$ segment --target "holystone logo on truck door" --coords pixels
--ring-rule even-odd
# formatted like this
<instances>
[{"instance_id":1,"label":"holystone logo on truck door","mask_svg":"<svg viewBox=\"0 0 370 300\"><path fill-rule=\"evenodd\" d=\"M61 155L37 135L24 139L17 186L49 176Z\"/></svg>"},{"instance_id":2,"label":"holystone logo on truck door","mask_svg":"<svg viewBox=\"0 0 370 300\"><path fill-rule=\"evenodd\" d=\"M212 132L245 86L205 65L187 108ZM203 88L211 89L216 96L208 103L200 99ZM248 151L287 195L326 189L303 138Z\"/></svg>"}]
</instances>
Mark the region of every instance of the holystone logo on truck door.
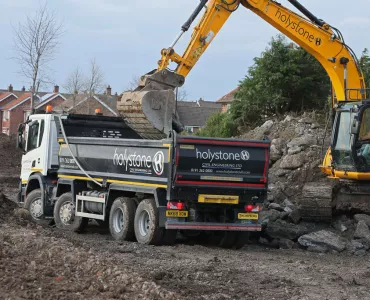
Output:
<instances>
[{"instance_id":1,"label":"holystone logo on truck door","mask_svg":"<svg viewBox=\"0 0 370 300\"><path fill-rule=\"evenodd\" d=\"M243 160L244 161L248 161L250 158L250 154L247 150L243 150L239 153L237 152L235 153L231 152L217 151L213 151L209 148L208 151L201 151L196 148L196 158L199 159L208 160L212 163L214 160L223 161L221 160L239 161Z\"/></svg>"},{"instance_id":2,"label":"holystone logo on truck door","mask_svg":"<svg viewBox=\"0 0 370 300\"><path fill-rule=\"evenodd\" d=\"M119 153L116 147L113 159L113 164L117 166L123 166L125 170L131 173L141 174L148 175L152 174L152 169L155 174L159 176L163 174L164 170L164 153L161 151L157 151L153 156L148 154L137 154L136 151L132 153L129 149L125 149L123 153Z\"/></svg>"}]
</instances>

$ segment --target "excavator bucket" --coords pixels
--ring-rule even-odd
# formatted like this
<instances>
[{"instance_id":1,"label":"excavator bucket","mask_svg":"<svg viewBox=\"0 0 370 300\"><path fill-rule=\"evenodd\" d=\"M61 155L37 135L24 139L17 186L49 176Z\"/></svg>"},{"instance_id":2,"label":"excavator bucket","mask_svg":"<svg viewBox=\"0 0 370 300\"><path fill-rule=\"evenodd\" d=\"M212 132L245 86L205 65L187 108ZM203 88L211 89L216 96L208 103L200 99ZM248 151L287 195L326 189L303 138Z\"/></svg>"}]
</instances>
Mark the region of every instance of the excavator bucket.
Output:
<instances>
[{"instance_id":1,"label":"excavator bucket","mask_svg":"<svg viewBox=\"0 0 370 300\"><path fill-rule=\"evenodd\" d=\"M182 76L166 70L157 72L153 71L145 75L140 79L139 86L133 91L124 92L117 103L117 109L121 115L126 121L139 135L145 139L162 139L168 136L174 130L178 132L182 131L182 125L176 113L176 98L174 89L180 86L185 82Z\"/></svg>"}]
</instances>

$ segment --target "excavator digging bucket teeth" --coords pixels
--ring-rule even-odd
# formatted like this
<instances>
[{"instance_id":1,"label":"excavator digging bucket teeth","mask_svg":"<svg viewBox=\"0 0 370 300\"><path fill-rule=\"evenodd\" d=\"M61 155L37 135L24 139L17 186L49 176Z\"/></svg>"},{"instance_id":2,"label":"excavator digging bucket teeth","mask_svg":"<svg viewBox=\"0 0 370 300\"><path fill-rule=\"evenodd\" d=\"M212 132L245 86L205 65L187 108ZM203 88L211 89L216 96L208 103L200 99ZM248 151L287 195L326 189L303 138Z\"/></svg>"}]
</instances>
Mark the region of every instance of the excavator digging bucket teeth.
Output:
<instances>
[{"instance_id":1,"label":"excavator digging bucket teeth","mask_svg":"<svg viewBox=\"0 0 370 300\"><path fill-rule=\"evenodd\" d=\"M117 108L120 114L133 129L144 139L162 139L168 136L172 128L173 117L175 112L175 107L176 103L175 94L171 88L167 90L132 91L123 93L121 98L117 103Z\"/></svg>"}]
</instances>

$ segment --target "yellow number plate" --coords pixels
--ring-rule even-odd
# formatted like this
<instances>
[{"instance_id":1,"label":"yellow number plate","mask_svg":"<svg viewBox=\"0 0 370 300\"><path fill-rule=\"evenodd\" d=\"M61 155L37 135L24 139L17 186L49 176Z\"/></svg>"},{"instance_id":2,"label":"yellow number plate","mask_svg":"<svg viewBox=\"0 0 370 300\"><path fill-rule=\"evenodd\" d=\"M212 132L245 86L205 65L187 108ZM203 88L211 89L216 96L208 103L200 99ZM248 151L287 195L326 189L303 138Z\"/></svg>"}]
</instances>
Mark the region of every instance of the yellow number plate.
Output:
<instances>
[{"instance_id":1,"label":"yellow number plate","mask_svg":"<svg viewBox=\"0 0 370 300\"><path fill-rule=\"evenodd\" d=\"M259 215L256 213L239 213L238 215L238 219L247 220L258 220Z\"/></svg>"},{"instance_id":2,"label":"yellow number plate","mask_svg":"<svg viewBox=\"0 0 370 300\"><path fill-rule=\"evenodd\" d=\"M200 194L198 197L198 202L203 203L207 203L226 204L238 204L239 202L239 196L218 195L208 195Z\"/></svg>"},{"instance_id":3,"label":"yellow number plate","mask_svg":"<svg viewBox=\"0 0 370 300\"><path fill-rule=\"evenodd\" d=\"M189 217L188 216L188 211L172 210L167 210L166 213L166 217L183 218Z\"/></svg>"}]
</instances>

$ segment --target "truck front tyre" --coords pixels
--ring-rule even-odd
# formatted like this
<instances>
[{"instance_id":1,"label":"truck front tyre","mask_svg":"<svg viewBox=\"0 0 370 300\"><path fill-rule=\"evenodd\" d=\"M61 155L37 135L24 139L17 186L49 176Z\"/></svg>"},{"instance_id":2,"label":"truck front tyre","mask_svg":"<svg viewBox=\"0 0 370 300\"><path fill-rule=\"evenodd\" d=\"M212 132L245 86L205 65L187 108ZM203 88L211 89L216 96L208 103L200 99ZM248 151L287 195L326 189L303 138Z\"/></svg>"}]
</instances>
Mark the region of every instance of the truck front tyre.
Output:
<instances>
[{"instance_id":1,"label":"truck front tyre","mask_svg":"<svg viewBox=\"0 0 370 300\"><path fill-rule=\"evenodd\" d=\"M161 244L163 235L163 229L159 227L159 216L157 208L154 199L145 199L139 203L136 211L134 223L135 235L138 242L142 244L153 245L157 245Z\"/></svg>"},{"instance_id":2,"label":"truck front tyre","mask_svg":"<svg viewBox=\"0 0 370 300\"><path fill-rule=\"evenodd\" d=\"M75 204L73 200L72 193L68 192L70 193L65 193L60 196L56 202L54 208L54 218L56 227L63 230L67 230L76 232L80 232L84 231L88 224L88 218L78 217L75 216Z\"/></svg>"},{"instance_id":3,"label":"truck front tyre","mask_svg":"<svg viewBox=\"0 0 370 300\"><path fill-rule=\"evenodd\" d=\"M134 225L136 205L135 200L124 197L121 197L116 199L113 203L110 211L109 222L109 226L110 232L113 238L118 241L135 241L135 235Z\"/></svg>"},{"instance_id":4,"label":"truck front tyre","mask_svg":"<svg viewBox=\"0 0 370 300\"><path fill-rule=\"evenodd\" d=\"M29 213L29 220L30 220L35 223L40 225L44 225L46 223L43 219L43 206L41 194L41 190L40 189L36 189L32 191L27 195L24 205L24 209L26 209Z\"/></svg>"}]
</instances>

